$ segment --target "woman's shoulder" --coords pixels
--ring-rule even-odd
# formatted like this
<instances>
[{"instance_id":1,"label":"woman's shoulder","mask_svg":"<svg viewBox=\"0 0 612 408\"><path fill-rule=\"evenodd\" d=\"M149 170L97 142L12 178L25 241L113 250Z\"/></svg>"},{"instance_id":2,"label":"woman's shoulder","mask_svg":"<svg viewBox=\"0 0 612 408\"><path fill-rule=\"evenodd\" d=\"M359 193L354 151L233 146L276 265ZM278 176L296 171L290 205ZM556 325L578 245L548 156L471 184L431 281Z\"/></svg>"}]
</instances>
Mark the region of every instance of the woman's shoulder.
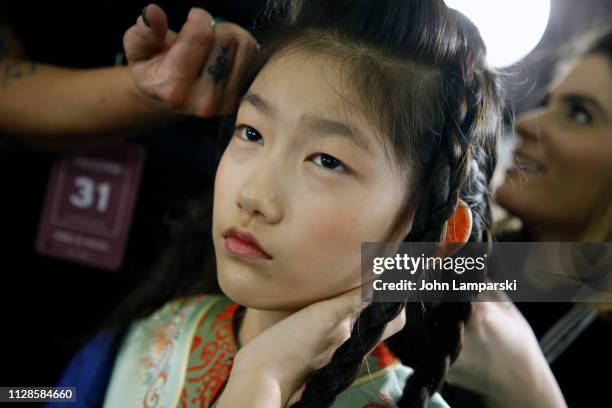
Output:
<instances>
[{"instance_id":1,"label":"woman's shoulder","mask_svg":"<svg viewBox=\"0 0 612 408\"><path fill-rule=\"evenodd\" d=\"M395 407L402 395L406 382L413 373L413 369L401 363L389 350L383 343L372 352L366 359L357 377L349 388L338 395L332 407L337 408L380 408ZM445 408L450 407L439 394L435 394L431 399L428 408Z\"/></svg>"}]
</instances>

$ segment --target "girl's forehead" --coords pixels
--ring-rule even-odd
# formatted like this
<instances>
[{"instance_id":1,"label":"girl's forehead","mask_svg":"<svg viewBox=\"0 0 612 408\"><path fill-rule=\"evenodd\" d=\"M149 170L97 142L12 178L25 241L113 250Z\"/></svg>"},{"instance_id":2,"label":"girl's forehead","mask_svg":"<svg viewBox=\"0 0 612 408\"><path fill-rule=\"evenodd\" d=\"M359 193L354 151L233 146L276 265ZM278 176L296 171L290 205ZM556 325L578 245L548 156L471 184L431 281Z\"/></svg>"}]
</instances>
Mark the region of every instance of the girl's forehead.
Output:
<instances>
[{"instance_id":1,"label":"girl's forehead","mask_svg":"<svg viewBox=\"0 0 612 408\"><path fill-rule=\"evenodd\" d=\"M304 115L322 117L346 123L349 127L357 129L375 144L383 144L382 130L377 128L372 118L375 114L364 102L364 97L359 93L348 66L340 60L321 53L295 49L290 49L278 53L266 63L253 82L246 94L255 94L269 101L285 119L297 119Z\"/></svg>"},{"instance_id":2,"label":"girl's forehead","mask_svg":"<svg viewBox=\"0 0 612 408\"><path fill-rule=\"evenodd\" d=\"M359 95L350 80L343 64L333 58L329 58L317 53L290 49L273 56L264 66L253 82L251 89L259 93L264 93L284 95L315 105L323 105L322 109L346 107L346 103L355 110L360 110L357 101Z\"/></svg>"}]
</instances>

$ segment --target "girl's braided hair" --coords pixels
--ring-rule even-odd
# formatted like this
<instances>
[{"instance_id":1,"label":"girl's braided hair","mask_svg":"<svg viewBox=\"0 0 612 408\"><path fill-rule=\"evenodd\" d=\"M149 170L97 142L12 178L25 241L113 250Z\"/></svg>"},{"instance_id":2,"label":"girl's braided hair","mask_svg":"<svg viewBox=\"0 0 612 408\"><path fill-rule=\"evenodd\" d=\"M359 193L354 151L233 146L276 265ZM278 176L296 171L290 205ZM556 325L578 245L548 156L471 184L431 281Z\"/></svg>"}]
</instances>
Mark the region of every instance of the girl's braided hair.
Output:
<instances>
[{"instance_id":1,"label":"girl's braided hair","mask_svg":"<svg viewBox=\"0 0 612 408\"><path fill-rule=\"evenodd\" d=\"M260 71L271 58L283 52L302 52L321 53L340 62L347 75L347 83L353 84L361 97L360 104L375 128L379 129L389 158L401 164L409 192L397 216L396 227L388 233L389 239L409 241L440 242L445 232L446 221L455 210L459 197L468 204L473 214L473 227L469 241L488 241L491 216L489 185L496 162L496 142L501 126L503 105L498 78L485 64L485 47L476 28L463 15L447 7L442 0L282 0L271 2L258 29L262 49L244 78L241 94L245 93ZM448 369L459 353L463 327L471 312L471 303L441 303L437 305L375 302L364 309L355 323L351 337L335 352L330 363L310 375L301 398L293 407L325 407L331 405L339 393L351 384L367 354L379 341L386 324L405 309L407 316L406 328L386 341L390 348L404 363L414 368L398 406L403 407L423 407L441 386ZM149 273L144 284L117 310L106 325L125 323L151 313L170 299L217 290L211 227L212 193L198 203L155 270ZM233 130L234 117L223 122L219 151L223 148ZM406 225L411 225L410 232L405 236ZM203 279L203 267L209 279Z\"/></svg>"}]
</instances>

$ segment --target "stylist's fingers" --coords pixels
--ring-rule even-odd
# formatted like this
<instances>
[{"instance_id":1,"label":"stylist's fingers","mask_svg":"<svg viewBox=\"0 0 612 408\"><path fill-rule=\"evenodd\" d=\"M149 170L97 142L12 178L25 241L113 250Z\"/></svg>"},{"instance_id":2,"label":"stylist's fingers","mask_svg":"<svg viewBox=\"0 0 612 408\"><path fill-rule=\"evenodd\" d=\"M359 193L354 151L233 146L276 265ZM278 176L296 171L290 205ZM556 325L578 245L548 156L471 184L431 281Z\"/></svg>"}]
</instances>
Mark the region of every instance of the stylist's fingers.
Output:
<instances>
[{"instance_id":1,"label":"stylist's fingers","mask_svg":"<svg viewBox=\"0 0 612 408\"><path fill-rule=\"evenodd\" d=\"M230 62L228 75L220 97L219 106L220 114L225 115L229 114L236 109L239 89L239 84L247 68L249 63L255 56L259 50L259 45L253 36L247 31L236 24L230 23L223 23L215 27L215 30L227 29L231 33L231 37L234 39L233 44L235 51L231 54L233 58Z\"/></svg>"},{"instance_id":2,"label":"stylist's fingers","mask_svg":"<svg viewBox=\"0 0 612 408\"><path fill-rule=\"evenodd\" d=\"M496 290L484 292L478 296L477 302L474 302L473 312L478 316L491 308L496 308L496 310L500 310L505 312L520 315L514 303L504 291Z\"/></svg>"},{"instance_id":3,"label":"stylist's fingers","mask_svg":"<svg viewBox=\"0 0 612 408\"><path fill-rule=\"evenodd\" d=\"M218 114L229 114L236 108L239 83L249 63L258 50L257 42L249 32L236 24L225 22L214 25L214 31L215 41L202 70L198 85L196 110L196 114L207 116L209 111Z\"/></svg>"},{"instance_id":4,"label":"stylist's fingers","mask_svg":"<svg viewBox=\"0 0 612 408\"><path fill-rule=\"evenodd\" d=\"M238 40L233 33L228 27L231 23L222 23L214 25L213 29L214 33L214 42L205 60L195 86L195 101L194 106L196 115L207 117L208 116L219 115L221 98L231 67L234 63Z\"/></svg>"},{"instance_id":5,"label":"stylist's fingers","mask_svg":"<svg viewBox=\"0 0 612 408\"><path fill-rule=\"evenodd\" d=\"M166 15L160 7L154 4L145 7L140 15L137 19L136 24L129 28L124 35L123 41L126 57L130 63L140 61L150 57L167 46L168 41L172 41L176 34L168 30L168 23Z\"/></svg>"},{"instance_id":6,"label":"stylist's fingers","mask_svg":"<svg viewBox=\"0 0 612 408\"><path fill-rule=\"evenodd\" d=\"M189 12L187 20L182 27L175 42L168 52L168 64L186 81L191 81L198 78L203 65L215 41L212 16L205 10L198 8L192 8Z\"/></svg>"}]
</instances>

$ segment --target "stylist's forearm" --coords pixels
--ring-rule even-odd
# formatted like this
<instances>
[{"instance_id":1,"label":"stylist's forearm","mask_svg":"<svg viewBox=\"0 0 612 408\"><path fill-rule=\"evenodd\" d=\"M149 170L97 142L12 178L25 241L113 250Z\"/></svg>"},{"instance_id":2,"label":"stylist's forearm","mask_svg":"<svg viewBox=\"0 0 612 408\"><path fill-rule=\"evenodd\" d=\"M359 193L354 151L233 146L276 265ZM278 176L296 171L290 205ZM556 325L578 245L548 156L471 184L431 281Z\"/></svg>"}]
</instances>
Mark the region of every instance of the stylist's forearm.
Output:
<instances>
[{"instance_id":1,"label":"stylist's forearm","mask_svg":"<svg viewBox=\"0 0 612 408\"><path fill-rule=\"evenodd\" d=\"M127 66L95 69L75 69L63 68L23 61L5 59L0 62L0 131L32 143L71 139L77 142L88 137L126 137L137 133L141 130L170 121L179 116L158 102L138 92Z\"/></svg>"},{"instance_id":2,"label":"stylist's forearm","mask_svg":"<svg viewBox=\"0 0 612 408\"><path fill-rule=\"evenodd\" d=\"M567 405L556 380L546 361L542 357L541 361L537 361L530 365L526 365L525 376L521 379L524 381L521 387L513 389L503 390L506 392L497 392L485 399L485 405L489 408L512 408L520 406L527 406L533 408L566 408Z\"/></svg>"}]
</instances>

